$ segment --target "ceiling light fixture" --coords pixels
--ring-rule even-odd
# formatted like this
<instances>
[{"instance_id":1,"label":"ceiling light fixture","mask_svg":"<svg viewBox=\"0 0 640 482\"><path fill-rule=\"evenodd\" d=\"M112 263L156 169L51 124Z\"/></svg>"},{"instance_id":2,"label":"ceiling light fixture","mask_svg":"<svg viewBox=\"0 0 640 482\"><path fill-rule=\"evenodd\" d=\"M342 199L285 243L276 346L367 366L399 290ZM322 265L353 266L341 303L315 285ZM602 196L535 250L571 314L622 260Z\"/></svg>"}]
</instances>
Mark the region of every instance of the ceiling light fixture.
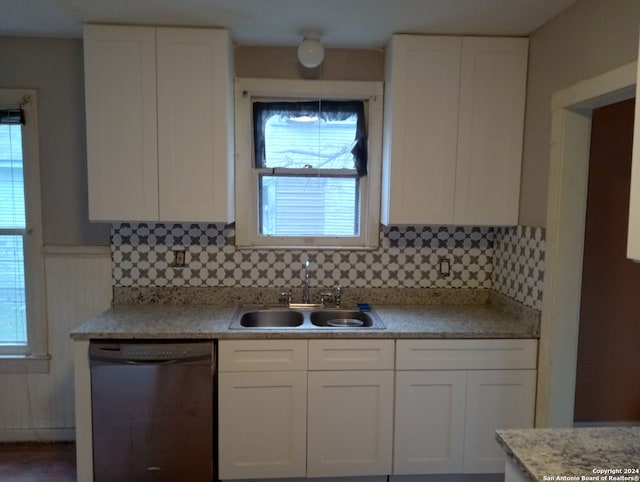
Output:
<instances>
[{"instance_id":1,"label":"ceiling light fixture","mask_svg":"<svg viewBox=\"0 0 640 482\"><path fill-rule=\"evenodd\" d=\"M305 32L303 35L303 41L299 46L297 52L297 56L300 63L307 68L314 68L319 66L322 62L324 58L324 48L320 41L320 36L318 33L310 32Z\"/></svg>"}]
</instances>

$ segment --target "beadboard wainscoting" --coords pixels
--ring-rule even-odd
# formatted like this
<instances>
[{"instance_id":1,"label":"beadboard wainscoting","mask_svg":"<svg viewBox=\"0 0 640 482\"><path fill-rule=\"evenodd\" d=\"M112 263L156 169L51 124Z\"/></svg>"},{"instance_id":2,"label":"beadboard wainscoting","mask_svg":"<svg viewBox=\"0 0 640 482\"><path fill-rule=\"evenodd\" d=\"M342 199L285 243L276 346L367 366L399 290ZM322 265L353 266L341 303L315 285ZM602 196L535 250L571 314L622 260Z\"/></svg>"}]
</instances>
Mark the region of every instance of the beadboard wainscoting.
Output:
<instances>
[{"instance_id":1,"label":"beadboard wainscoting","mask_svg":"<svg viewBox=\"0 0 640 482\"><path fill-rule=\"evenodd\" d=\"M49 246L44 249L45 255L48 353L50 354L49 373L0 373L0 404L3 414L0 420L0 441L43 441L75 439L73 372L73 355L70 331L89 318L109 307L112 299L112 271L110 251L108 247L65 247Z\"/></svg>"}]
</instances>

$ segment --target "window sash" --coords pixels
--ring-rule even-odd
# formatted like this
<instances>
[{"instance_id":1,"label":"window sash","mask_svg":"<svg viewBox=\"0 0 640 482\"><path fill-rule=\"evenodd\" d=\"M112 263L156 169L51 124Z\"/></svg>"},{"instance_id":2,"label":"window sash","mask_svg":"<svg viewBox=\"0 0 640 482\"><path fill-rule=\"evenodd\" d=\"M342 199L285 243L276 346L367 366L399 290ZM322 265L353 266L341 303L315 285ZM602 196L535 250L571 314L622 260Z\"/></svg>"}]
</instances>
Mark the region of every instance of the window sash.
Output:
<instances>
[{"instance_id":1,"label":"window sash","mask_svg":"<svg viewBox=\"0 0 640 482\"><path fill-rule=\"evenodd\" d=\"M23 153L23 130L21 125L25 119L21 109L10 110L0 110L0 192L0 352L23 351L28 344L26 308L25 259L24 235L26 234L26 213ZM17 351L15 347L23 347Z\"/></svg>"},{"instance_id":2,"label":"window sash","mask_svg":"<svg viewBox=\"0 0 640 482\"><path fill-rule=\"evenodd\" d=\"M353 146L351 153L354 157L354 166L359 176L367 175L367 164L368 160L366 123L364 101L334 101L330 100L308 101L293 100L289 101L268 101L255 101L252 105L254 158L254 167L261 168L266 166L265 130L268 119L272 116L277 115L302 116L316 116L324 120L345 120L355 115L357 119Z\"/></svg>"},{"instance_id":3,"label":"window sash","mask_svg":"<svg viewBox=\"0 0 640 482\"><path fill-rule=\"evenodd\" d=\"M0 145L0 229L20 229L26 227L26 216L24 176L23 149L22 145L23 137L23 130L21 126L13 125L6 125L0 121L0 130L3 141Z\"/></svg>"},{"instance_id":4,"label":"window sash","mask_svg":"<svg viewBox=\"0 0 640 482\"><path fill-rule=\"evenodd\" d=\"M282 158L267 159L267 122L272 116L299 117L314 117L329 121L342 121L356 117L356 127L352 127L354 145L351 149L352 166L363 165L366 173L366 149L364 158L357 159L356 155L363 152L357 145L360 140L366 142L364 131L364 103L360 101L292 101L288 102L253 102L253 110L256 177L259 203L258 210L258 237L281 236L287 238L314 237L319 238L360 238L360 189L358 178L362 174L357 168L351 169L323 168L317 161L319 157L306 167L267 167L268 163L277 164ZM343 184L329 179L351 179L356 181L350 184ZM332 127L320 125L318 129L328 131ZM309 156L318 155L310 147ZM299 179L309 179L306 183L300 183Z\"/></svg>"},{"instance_id":5,"label":"window sash","mask_svg":"<svg viewBox=\"0 0 640 482\"><path fill-rule=\"evenodd\" d=\"M10 233L11 230L0 229L0 354L8 347L15 346L26 347L28 341L27 330L26 307L25 272L24 255L24 239L22 233Z\"/></svg>"},{"instance_id":6,"label":"window sash","mask_svg":"<svg viewBox=\"0 0 640 482\"><path fill-rule=\"evenodd\" d=\"M361 227L361 195L360 178L354 170L334 170L296 169L262 169L257 177L259 194L258 221L258 235L264 237L280 236L294 238L301 237L334 238L359 238ZM275 183L279 178L286 184L268 189L268 182ZM351 180L352 184L342 184L338 180ZM306 183L303 187L294 184L296 180ZM335 190L327 192L327 188ZM316 171L311 174L307 171Z\"/></svg>"}]
</instances>

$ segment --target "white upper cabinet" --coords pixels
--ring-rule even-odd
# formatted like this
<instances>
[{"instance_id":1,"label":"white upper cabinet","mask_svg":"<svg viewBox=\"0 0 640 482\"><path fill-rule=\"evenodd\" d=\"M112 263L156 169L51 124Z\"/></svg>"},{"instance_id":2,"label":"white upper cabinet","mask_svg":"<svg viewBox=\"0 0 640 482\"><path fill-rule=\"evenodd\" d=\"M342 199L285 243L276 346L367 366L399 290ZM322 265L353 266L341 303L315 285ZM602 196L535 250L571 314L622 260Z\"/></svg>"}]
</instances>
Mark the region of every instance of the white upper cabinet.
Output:
<instances>
[{"instance_id":1,"label":"white upper cabinet","mask_svg":"<svg viewBox=\"0 0 640 482\"><path fill-rule=\"evenodd\" d=\"M233 143L233 75L231 43L226 30L160 28L157 32L158 144L160 220L209 221L233 221Z\"/></svg>"},{"instance_id":2,"label":"white upper cabinet","mask_svg":"<svg viewBox=\"0 0 640 482\"><path fill-rule=\"evenodd\" d=\"M89 25L84 28L84 55L89 193L89 215L91 220L150 220L158 217L158 175L157 162L155 29Z\"/></svg>"},{"instance_id":3,"label":"white upper cabinet","mask_svg":"<svg viewBox=\"0 0 640 482\"><path fill-rule=\"evenodd\" d=\"M435 224L447 224L452 222L454 213L454 192L456 163L461 37L432 37L400 35L392 38L386 56L383 171L382 219L385 224L424 224L428 221Z\"/></svg>"},{"instance_id":4,"label":"white upper cabinet","mask_svg":"<svg viewBox=\"0 0 640 482\"><path fill-rule=\"evenodd\" d=\"M469 37L462 40L461 76L454 223L459 224L498 225L514 225L518 223L521 168L528 45L528 40L520 38L485 38Z\"/></svg>"},{"instance_id":5,"label":"white upper cabinet","mask_svg":"<svg viewBox=\"0 0 640 482\"><path fill-rule=\"evenodd\" d=\"M233 59L230 40L226 30L86 25L84 31L85 76L87 123L89 198L90 220L227 222L233 220Z\"/></svg>"},{"instance_id":6,"label":"white upper cabinet","mask_svg":"<svg viewBox=\"0 0 640 482\"><path fill-rule=\"evenodd\" d=\"M382 222L386 224L428 224L515 225L518 219L528 40L519 38L496 38L395 35L387 48L386 73Z\"/></svg>"}]
</instances>

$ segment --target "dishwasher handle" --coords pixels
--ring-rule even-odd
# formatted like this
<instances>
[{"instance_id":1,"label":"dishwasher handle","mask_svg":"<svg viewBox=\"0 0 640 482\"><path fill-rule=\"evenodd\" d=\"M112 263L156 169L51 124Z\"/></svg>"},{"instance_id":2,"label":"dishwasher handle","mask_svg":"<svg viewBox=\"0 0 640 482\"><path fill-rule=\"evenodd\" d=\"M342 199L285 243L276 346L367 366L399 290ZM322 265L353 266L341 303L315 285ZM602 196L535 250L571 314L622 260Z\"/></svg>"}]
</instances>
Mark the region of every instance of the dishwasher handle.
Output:
<instances>
[{"instance_id":1,"label":"dishwasher handle","mask_svg":"<svg viewBox=\"0 0 640 482\"><path fill-rule=\"evenodd\" d=\"M151 365L149 364L158 365L166 365L175 364L179 362L183 363L186 361L197 361L192 359L186 360L182 359L156 360L150 359L148 360L122 360L123 364L134 365ZM200 358L205 360L208 358Z\"/></svg>"}]
</instances>

